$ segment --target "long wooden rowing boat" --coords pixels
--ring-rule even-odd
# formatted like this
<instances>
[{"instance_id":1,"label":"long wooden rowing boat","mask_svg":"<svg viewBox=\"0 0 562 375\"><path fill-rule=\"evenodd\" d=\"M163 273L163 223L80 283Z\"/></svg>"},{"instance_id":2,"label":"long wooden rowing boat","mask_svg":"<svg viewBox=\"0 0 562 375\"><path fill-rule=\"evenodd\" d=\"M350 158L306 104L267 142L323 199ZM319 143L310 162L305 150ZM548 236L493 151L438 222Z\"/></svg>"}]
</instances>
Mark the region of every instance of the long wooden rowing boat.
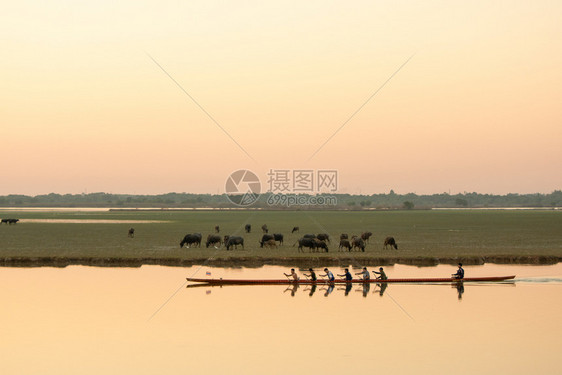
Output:
<instances>
[{"instance_id":1,"label":"long wooden rowing boat","mask_svg":"<svg viewBox=\"0 0 562 375\"><path fill-rule=\"evenodd\" d=\"M304 279L296 281L287 279L225 279L195 278L186 278L188 282L193 282L217 285L255 285L300 284L310 285L313 284L327 284L331 283L338 284L355 283L359 284L366 283L446 283L463 281L464 282L499 282L514 279L515 275L509 276L485 277L479 277L465 278L461 280L452 278L399 278L383 280L372 279L368 280L356 279L349 281L338 279L332 282L325 280L319 280L313 281L308 279Z\"/></svg>"}]
</instances>

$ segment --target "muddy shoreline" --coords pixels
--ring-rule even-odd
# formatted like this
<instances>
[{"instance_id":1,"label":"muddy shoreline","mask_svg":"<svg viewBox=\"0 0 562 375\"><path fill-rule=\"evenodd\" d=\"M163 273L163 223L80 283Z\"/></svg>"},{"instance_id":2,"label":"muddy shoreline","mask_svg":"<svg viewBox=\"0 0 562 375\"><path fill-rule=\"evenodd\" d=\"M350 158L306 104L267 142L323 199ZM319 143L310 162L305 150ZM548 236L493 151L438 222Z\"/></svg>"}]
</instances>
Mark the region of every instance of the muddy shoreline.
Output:
<instances>
[{"instance_id":1,"label":"muddy shoreline","mask_svg":"<svg viewBox=\"0 0 562 375\"><path fill-rule=\"evenodd\" d=\"M187 259L179 258L120 258L86 257L12 257L0 258L0 267L57 267L62 268L72 265L103 267L140 267L144 265L155 265L177 267L187 267L201 265L212 267L237 268L257 268L268 265L303 267L346 266L350 265L359 267L364 266L387 266L396 264L417 266L421 267L442 264L456 265L459 261L466 265L503 264L551 265L562 261L562 257L552 256L505 256L443 257L439 258L431 257L373 257L367 258L339 257L285 257L281 258L269 257L239 257Z\"/></svg>"}]
</instances>

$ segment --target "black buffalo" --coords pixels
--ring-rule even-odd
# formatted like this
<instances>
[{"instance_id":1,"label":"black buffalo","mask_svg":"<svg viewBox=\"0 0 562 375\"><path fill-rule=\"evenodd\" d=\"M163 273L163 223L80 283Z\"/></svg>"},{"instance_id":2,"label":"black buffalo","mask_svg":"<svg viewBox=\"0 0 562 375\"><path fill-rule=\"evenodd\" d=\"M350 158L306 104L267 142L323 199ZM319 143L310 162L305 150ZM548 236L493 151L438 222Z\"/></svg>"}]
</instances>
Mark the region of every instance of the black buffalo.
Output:
<instances>
[{"instance_id":1,"label":"black buffalo","mask_svg":"<svg viewBox=\"0 0 562 375\"><path fill-rule=\"evenodd\" d=\"M284 238L283 234L275 233L274 235L273 233L274 240L280 243L278 244L281 245L283 244L283 240Z\"/></svg>"},{"instance_id":2,"label":"black buffalo","mask_svg":"<svg viewBox=\"0 0 562 375\"><path fill-rule=\"evenodd\" d=\"M384 241L384 247L386 250L387 246L391 246L391 248L394 247L397 251L398 247L394 238L392 237L386 237Z\"/></svg>"},{"instance_id":3,"label":"black buffalo","mask_svg":"<svg viewBox=\"0 0 562 375\"><path fill-rule=\"evenodd\" d=\"M213 235L209 234L207 238L206 245L207 249L210 245L216 246L216 244L221 244L221 237L217 235Z\"/></svg>"},{"instance_id":4,"label":"black buffalo","mask_svg":"<svg viewBox=\"0 0 562 375\"><path fill-rule=\"evenodd\" d=\"M233 246L235 247L235 250L239 244L240 245L244 248L244 241L243 237L235 236L230 236L228 240L225 244L227 250L230 250L230 247Z\"/></svg>"},{"instance_id":5,"label":"black buffalo","mask_svg":"<svg viewBox=\"0 0 562 375\"><path fill-rule=\"evenodd\" d=\"M369 238L372 236L372 232L364 232L361 234L361 238L367 243L369 242Z\"/></svg>"},{"instance_id":6,"label":"black buffalo","mask_svg":"<svg viewBox=\"0 0 562 375\"><path fill-rule=\"evenodd\" d=\"M3 219L2 218L1 223L5 223L9 225L14 224L15 224L20 220L18 219L9 218L7 219Z\"/></svg>"},{"instance_id":7,"label":"black buffalo","mask_svg":"<svg viewBox=\"0 0 562 375\"><path fill-rule=\"evenodd\" d=\"M187 234L180 243L180 248L181 248L186 244L189 249L190 245L194 244L199 247L201 246L202 235L199 233L195 233L191 234Z\"/></svg>"},{"instance_id":8,"label":"black buffalo","mask_svg":"<svg viewBox=\"0 0 562 375\"><path fill-rule=\"evenodd\" d=\"M342 250L346 249L349 251L351 251L352 246L348 239L341 239L340 242L339 247L340 251L344 251Z\"/></svg>"},{"instance_id":9,"label":"black buffalo","mask_svg":"<svg viewBox=\"0 0 562 375\"><path fill-rule=\"evenodd\" d=\"M365 243L363 239L359 237L356 237L352 238L352 245L353 249L357 248L363 252L365 251Z\"/></svg>"},{"instance_id":10,"label":"black buffalo","mask_svg":"<svg viewBox=\"0 0 562 375\"><path fill-rule=\"evenodd\" d=\"M134 238L134 234L135 230L134 228L130 228L128 231L128 237L133 238Z\"/></svg>"},{"instance_id":11,"label":"black buffalo","mask_svg":"<svg viewBox=\"0 0 562 375\"><path fill-rule=\"evenodd\" d=\"M262 228L263 233L268 233L268 228L266 224L262 225L261 230Z\"/></svg>"},{"instance_id":12,"label":"black buffalo","mask_svg":"<svg viewBox=\"0 0 562 375\"><path fill-rule=\"evenodd\" d=\"M340 240L348 239L349 238L348 235L349 234L343 233L340 235Z\"/></svg>"},{"instance_id":13,"label":"black buffalo","mask_svg":"<svg viewBox=\"0 0 562 375\"><path fill-rule=\"evenodd\" d=\"M261 241L260 239L260 247L263 247L264 243L268 242L270 240L275 240L274 236L273 235L265 234L262 237Z\"/></svg>"},{"instance_id":14,"label":"black buffalo","mask_svg":"<svg viewBox=\"0 0 562 375\"><path fill-rule=\"evenodd\" d=\"M318 239L322 241L328 241L326 242L330 243L330 239L328 234L324 233L320 233L315 237Z\"/></svg>"},{"instance_id":15,"label":"black buffalo","mask_svg":"<svg viewBox=\"0 0 562 375\"><path fill-rule=\"evenodd\" d=\"M328 253L328 247L326 243L326 242L323 241L318 239L314 239L316 243L316 249L324 249L326 253L327 251Z\"/></svg>"},{"instance_id":16,"label":"black buffalo","mask_svg":"<svg viewBox=\"0 0 562 375\"><path fill-rule=\"evenodd\" d=\"M314 234L306 234L302 237L305 238L316 238L316 235Z\"/></svg>"},{"instance_id":17,"label":"black buffalo","mask_svg":"<svg viewBox=\"0 0 562 375\"><path fill-rule=\"evenodd\" d=\"M298 249L300 252L304 252L303 248L306 247L311 249L311 251L316 249L316 242L314 238L308 238L304 237L298 240L299 247L298 248Z\"/></svg>"},{"instance_id":18,"label":"black buffalo","mask_svg":"<svg viewBox=\"0 0 562 375\"><path fill-rule=\"evenodd\" d=\"M217 224L217 226L215 226L215 233L219 233L220 232L220 228Z\"/></svg>"},{"instance_id":19,"label":"black buffalo","mask_svg":"<svg viewBox=\"0 0 562 375\"><path fill-rule=\"evenodd\" d=\"M251 226L250 224L246 224L245 227L245 231L246 233L250 233L251 231Z\"/></svg>"},{"instance_id":20,"label":"black buffalo","mask_svg":"<svg viewBox=\"0 0 562 375\"><path fill-rule=\"evenodd\" d=\"M297 225L295 228L294 226L291 232L292 233L301 231L300 230L300 229Z\"/></svg>"}]
</instances>

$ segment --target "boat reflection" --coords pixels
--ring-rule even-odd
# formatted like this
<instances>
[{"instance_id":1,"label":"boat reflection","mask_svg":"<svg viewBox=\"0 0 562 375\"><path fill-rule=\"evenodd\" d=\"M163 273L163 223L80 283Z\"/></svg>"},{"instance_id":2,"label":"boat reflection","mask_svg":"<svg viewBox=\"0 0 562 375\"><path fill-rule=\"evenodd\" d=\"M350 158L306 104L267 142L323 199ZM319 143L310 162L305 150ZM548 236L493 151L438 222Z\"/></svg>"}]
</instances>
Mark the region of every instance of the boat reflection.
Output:
<instances>
[{"instance_id":1,"label":"boat reflection","mask_svg":"<svg viewBox=\"0 0 562 375\"><path fill-rule=\"evenodd\" d=\"M382 297L387 288L389 284L387 283L377 283L373 292L373 294L378 292L380 296L381 297Z\"/></svg>"},{"instance_id":2,"label":"boat reflection","mask_svg":"<svg viewBox=\"0 0 562 375\"><path fill-rule=\"evenodd\" d=\"M369 283L363 283L360 288L359 288L355 291L362 293L363 297L367 297L368 293L369 293L371 284Z\"/></svg>"},{"instance_id":3,"label":"boat reflection","mask_svg":"<svg viewBox=\"0 0 562 375\"><path fill-rule=\"evenodd\" d=\"M302 294L307 294L311 297L319 290L323 291L324 297L328 297L335 290L342 291L344 296L348 296L356 285L355 292L361 293L364 298L368 296L371 290L371 283L366 283L358 285L350 283L346 284L338 284L336 289L336 283L326 283L322 284L307 284L302 290ZM210 294L210 288L223 288L227 286L234 287L240 285L217 285L201 283L199 284L190 284L185 287L189 289L194 288L209 288L205 293ZM451 288L456 289L458 301L462 300L465 289L463 281L456 281L450 284ZM381 297L383 297L389 285L388 283L377 283L373 285L372 294L377 294ZM295 283L287 286L283 291L283 293L289 292L292 298L296 296L300 287L300 284ZM515 286L514 281L506 281L506 282L490 284L491 283L485 283L473 284L473 286L480 285L508 285ZM426 283L425 285L443 286L445 284L436 284ZM272 288L272 290L278 290L280 289Z\"/></svg>"},{"instance_id":4,"label":"boat reflection","mask_svg":"<svg viewBox=\"0 0 562 375\"><path fill-rule=\"evenodd\" d=\"M305 291L309 291L309 296L311 297L316 292L317 286L316 284L313 284L308 286L303 290Z\"/></svg>"},{"instance_id":5,"label":"boat reflection","mask_svg":"<svg viewBox=\"0 0 562 375\"><path fill-rule=\"evenodd\" d=\"M462 300L462 296L464 292L464 283L461 281L453 283L452 287L457 289L458 296L458 300Z\"/></svg>"},{"instance_id":6,"label":"boat reflection","mask_svg":"<svg viewBox=\"0 0 562 375\"><path fill-rule=\"evenodd\" d=\"M299 287L299 284L295 283L285 289L284 292L290 291L291 292L291 296L294 297Z\"/></svg>"}]
</instances>

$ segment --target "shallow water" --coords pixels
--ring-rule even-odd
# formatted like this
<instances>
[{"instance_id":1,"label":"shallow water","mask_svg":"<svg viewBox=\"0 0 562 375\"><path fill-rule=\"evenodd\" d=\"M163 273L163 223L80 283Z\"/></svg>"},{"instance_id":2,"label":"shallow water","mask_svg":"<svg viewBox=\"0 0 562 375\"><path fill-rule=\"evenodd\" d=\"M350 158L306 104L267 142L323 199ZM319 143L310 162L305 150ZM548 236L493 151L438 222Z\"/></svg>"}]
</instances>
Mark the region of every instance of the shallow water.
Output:
<instances>
[{"instance_id":1,"label":"shallow water","mask_svg":"<svg viewBox=\"0 0 562 375\"><path fill-rule=\"evenodd\" d=\"M314 292L311 287L262 286L186 287L185 277L200 276L239 278L279 278L286 269L278 267L249 269L141 267L132 269L83 267L21 269L0 268L2 337L0 348L3 354L2 374L60 373L111 374L130 373L279 374L342 373L363 372L457 374L499 374L558 373L561 333L562 265L544 266L486 266L465 266L467 276L518 274L513 283L465 283L463 292L451 284L429 285L389 285L384 291L374 284L366 292L362 286L337 287L330 291L321 285ZM405 266L384 267L390 277L425 277L444 276L455 271L454 267L442 265L429 268ZM341 268L331 270L341 274Z\"/></svg>"},{"instance_id":2,"label":"shallow water","mask_svg":"<svg viewBox=\"0 0 562 375\"><path fill-rule=\"evenodd\" d=\"M125 224L148 223L164 223L170 221L156 220L130 220L108 219L20 219L20 222L25 223L45 223L62 224L60 223L69 224L67 223L74 224Z\"/></svg>"}]
</instances>

